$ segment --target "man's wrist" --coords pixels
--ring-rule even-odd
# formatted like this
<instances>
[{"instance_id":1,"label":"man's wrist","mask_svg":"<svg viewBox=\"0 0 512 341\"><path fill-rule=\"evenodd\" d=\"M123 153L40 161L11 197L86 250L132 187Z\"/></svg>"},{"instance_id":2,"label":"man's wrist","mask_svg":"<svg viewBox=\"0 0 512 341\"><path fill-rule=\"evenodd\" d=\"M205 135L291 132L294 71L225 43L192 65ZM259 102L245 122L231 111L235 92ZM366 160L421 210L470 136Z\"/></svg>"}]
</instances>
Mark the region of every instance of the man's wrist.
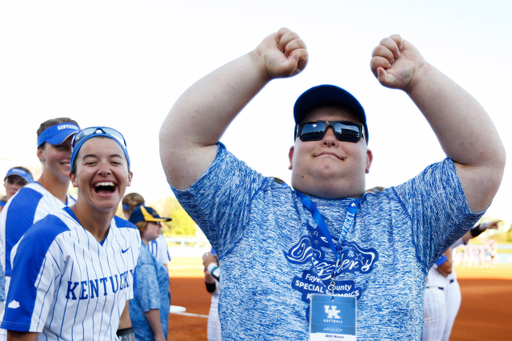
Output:
<instances>
[{"instance_id":1,"label":"man's wrist","mask_svg":"<svg viewBox=\"0 0 512 341\"><path fill-rule=\"evenodd\" d=\"M478 236L486 230L484 230L481 229L481 225L478 225L470 230L470 235L471 233L472 238L474 238ZM484 226L485 228L485 224L484 222Z\"/></svg>"},{"instance_id":2,"label":"man's wrist","mask_svg":"<svg viewBox=\"0 0 512 341\"><path fill-rule=\"evenodd\" d=\"M212 263L209 264L207 268L208 271L211 275L215 269L219 267L218 266L217 264L212 262Z\"/></svg>"}]
</instances>

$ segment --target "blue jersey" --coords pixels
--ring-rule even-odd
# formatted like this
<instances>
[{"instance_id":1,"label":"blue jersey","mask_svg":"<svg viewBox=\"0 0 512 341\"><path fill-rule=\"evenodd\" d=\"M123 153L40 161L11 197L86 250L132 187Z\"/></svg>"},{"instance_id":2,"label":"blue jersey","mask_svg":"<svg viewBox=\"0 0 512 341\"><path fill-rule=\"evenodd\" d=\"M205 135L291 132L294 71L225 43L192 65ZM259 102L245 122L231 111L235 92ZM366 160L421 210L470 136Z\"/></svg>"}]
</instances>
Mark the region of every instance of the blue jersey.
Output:
<instances>
[{"instance_id":1,"label":"blue jersey","mask_svg":"<svg viewBox=\"0 0 512 341\"><path fill-rule=\"evenodd\" d=\"M153 332L146 318L144 313L151 309L159 309L161 323L164 335L167 337L170 305L169 276L166 267L162 264L154 257L146 246L142 245L137 265L136 271L138 275L137 290L135 298L131 300L129 305L130 315L135 335L136 340L141 341L149 340L154 340Z\"/></svg>"},{"instance_id":2,"label":"blue jersey","mask_svg":"<svg viewBox=\"0 0 512 341\"><path fill-rule=\"evenodd\" d=\"M354 225L348 230L339 254L341 260L337 268L334 254L327 240L318 227L309 210L305 208L296 192L286 184L279 184L254 171L227 151L220 143L217 157L200 179L187 192L173 189L180 203L201 228L219 255L221 264L222 286L219 309L223 339L230 340L304 340L308 339L308 321L309 299L312 293L329 293L357 297L357 337L363 339L421 340L425 276L432 264L444 251L467 231L482 214L471 214L453 163L450 159L430 166L419 175L403 184L374 194L364 194L356 213ZM319 210L336 245L348 208L355 198L326 199L309 196ZM333 288L329 282L334 269L337 274Z\"/></svg>"},{"instance_id":3,"label":"blue jersey","mask_svg":"<svg viewBox=\"0 0 512 341\"><path fill-rule=\"evenodd\" d=\"M134 272L141 244L140 233L134 225L116 216L112 221L106 239L100 243L86 230L79 223L71 209L66 208L59 212L48 216L31 227L13 251L14 265L11 280L11 285L7 296L5 314L1 327L5 329L26 332L38 332L40 340L115 340L120 317L127 301L133 297L134 281Z\"/></svg>"}]
</instances>

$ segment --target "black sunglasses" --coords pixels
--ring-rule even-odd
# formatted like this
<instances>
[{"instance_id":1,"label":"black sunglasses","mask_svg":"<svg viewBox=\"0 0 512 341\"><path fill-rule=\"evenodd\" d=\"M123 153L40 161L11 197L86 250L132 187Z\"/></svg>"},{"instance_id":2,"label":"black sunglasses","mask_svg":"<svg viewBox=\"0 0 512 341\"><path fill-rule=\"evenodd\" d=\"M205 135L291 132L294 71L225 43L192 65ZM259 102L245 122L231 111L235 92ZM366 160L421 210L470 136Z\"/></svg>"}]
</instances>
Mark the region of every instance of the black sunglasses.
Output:
<instances>
[{"instance_id":1,"label":"black sunglasses","mask_svg":"<svg viewBox=\"0 0 512 341\"><path fill-rule=\"evenodd\" d=\"M22 178L18 176L10 176L6 179L8 183L8 184L12 185L14 184L18 184L18 185L23 187L24 186L27 184L27 181Z\"/></svg>"},{"instance_id":2,"label":"black sunglasses","mask_svg":"<svg viewBox=\"0 0 512 341\"><path fill-rule=\"evenodd\" d=\"M313 122L308 122L300 124L297 129L296 136L300 138L304 142L322 140L328 128L331 126L336 137L339 141L357 143L362 137L364 140L363 125L355 122L347 121L315 121Z\"/></svg>"}]
</instances>

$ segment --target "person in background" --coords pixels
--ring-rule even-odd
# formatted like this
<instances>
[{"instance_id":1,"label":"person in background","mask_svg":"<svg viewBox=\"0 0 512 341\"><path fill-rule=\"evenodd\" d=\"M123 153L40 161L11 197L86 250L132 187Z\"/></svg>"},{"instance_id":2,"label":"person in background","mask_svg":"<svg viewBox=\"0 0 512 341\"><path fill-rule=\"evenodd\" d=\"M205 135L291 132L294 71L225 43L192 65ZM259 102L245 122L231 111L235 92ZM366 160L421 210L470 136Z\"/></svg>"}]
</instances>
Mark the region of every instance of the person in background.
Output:
<instances>
[{"instance_id":1,"label":"person in background","mask_svg":"<svg viewBox=\"0 0 512 341\"><path fill-rule=\"evenodd\" d=\"M205 253L202 257L203 261L206 289L212 296L211 299L211 303L208 317L207 334L207 341L221 341L221 327L218 312L218 304L220 293L220 285L218 276L214 276L209 269L214 271L217 269L220 271L218 260L214 249L212 248L210 252Z\"/></svg>"},{"instance_id":2,"label":"person in background","mask_svg":"<svg viewBox=\"0 0 512 341\"><path fill-rule=\"evenodd\" d=\"M157 260L161 262L168 270L171 259L168 249L167 243L165 238L161 232L157 239L152 241L148 243L148 248ZM138 193L133 192L128 194L123 198L122 205L123 213L126 219L129 219L130 215L134 209L141 205L145 205L145 199ZM171 218L168 219L172 220Z\"/></svg>"},{"instance_id":3,"label":"person in background","mask_svg":"<svg viewBox=\"0 0 512 341\"><path fill-rule=\"evenodd\" d=\"M141 245L140 234L134 225L115 215L126 188L131 182L130 161L124 138L120 132L108 127L91 127L82 130L75 135L72 143L73 151L68 162L71 167L70 178L73 186L78 189L77 200L72 206L53 212L31 226L13 250L14 265L12 271L12 285L8 292L2 328L7 329L9 340L118 340L117 334L122 316L129 316L127 301L134 297L135 279L135 269ZM134 340L124 333L120 340Z\"/></svg>"},{"instance_id":4,"label":"person in background","mask_svg":"<svg viewBox=\"0 0 512 341\"><path fill-rule=\"evenodd\" d=\"M35 223L50 214L75 204L75 199L67 193L70 185L70 175L71 141L73 137L80 129L77 122L69 118L56 118L42 122L37 131L37 156L41 163L43 168L42 174L38 180L30 183L19 190L15 197L9 200L0 214L0 261L5 272L5 281L0 278L0 297L6 297L9 287L12 270L11 257L11 251L28 229ZM0 302L0 323L4 312L4 302ZM0 340L5 340L7 331L0 329ZM5 292L1 290L4 282L5 282Z\"/></svg>"},{"instance_id":5,"label":"person in background","mask_svg":"<svg viewBox=\"0 0 512 341\"><path fill-rule=\"evenodd\" d=\"M15 194L23 187L28 184L33 182L33 178L32 173L28 169L24 167L18 166L19 167L14 167L9 170L6 175L4 179L4 185L6 192L6 199L9 200Z\"/></svg>"},{"instance_id":6,"label":"person in background","mask_svg":"<svg viewBox=\"0 0 512 341\"><path fill-rule=\"evenodd\" d=\"M129 221L138 227L143 243L137 264L136 270L137 276L137 291L135 296L130 302L129 309L136 340L143 341L155 340L158 341L167 340L170 305L169 278L167 269L154 256L148 249L148 244L159 236L162 222L170 221L170 218L161 218L153 208L140 205L133 210L130 215Z\"/></svg>"},{"instance_id":7,"label":"person in background","mask_svg":"<svg viewBox=\"0 0 512 341\"><path fill-rule=\"evenodd\" d=\"M475 238L488 229L498 229L499 220L495 220L490 222L484 222L477 225L470 230L448 249L435 263L429 271L425 286L424 309L424 324L422 341L448 341L457 315L461 304L461 293L459 284L457 280L452 258L454 249L462 244L466 245L470 239Z\"/></svg>"}]
</instances>

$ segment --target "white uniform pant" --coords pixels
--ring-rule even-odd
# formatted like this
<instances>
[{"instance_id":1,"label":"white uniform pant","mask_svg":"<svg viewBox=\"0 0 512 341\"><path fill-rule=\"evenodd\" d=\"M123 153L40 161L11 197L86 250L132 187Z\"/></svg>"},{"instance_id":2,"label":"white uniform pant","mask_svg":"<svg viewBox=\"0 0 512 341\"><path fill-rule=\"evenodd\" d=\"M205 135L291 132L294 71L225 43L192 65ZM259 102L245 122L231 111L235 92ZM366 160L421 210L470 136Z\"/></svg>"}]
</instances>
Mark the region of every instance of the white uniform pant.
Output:
<instances>
[{"instance_id":1,"label":"white uniform pant","mask_svg":"<svg viewBox=\"0 0 512 341\"><path fill-rule=\"evenodd\" d=\"M221 341L221 327L219 319L218 312L219 291L217 291L212 294L211 303L208 320L207 331L207 341Z\"/></svg>"},{"instance_id":2,"label":"white uniform pant","mask_svg":"<svg viewBox=\"0 0 512 341\"><path fill-rule=\"evenodd\" d=\"M5 311L6 301L3 301L4 302L0 302L0 325L3 320L4 315ZM6 299L7 301L7 295L10 283L11 277L9 276L5 276L5 293ZM3 329L0 328L0 341L6 341L7 339L7 330Z\"/></svg>"},{"instance_id":3,"label":"white uniform pant","mask_svg":"<svg viewBox=\"0 0 512 341\"><path fill-rule=\"evenodd\" d=\"M447 313L448 311L446 302L446 293L444 288L436 287L425 287L424 312L423 341L438 341L442 340L447 321Z\"/></svg>"},{"instance_id":4,"label":"white uniform pant","mask_svg":"<svg viewBox=\"0 0 512 341\"><path fill-rule=\"evenodd\" d=\"M445 287L446 293L447 317L447 321L443 335L441 340L448 341L457 315L461 304L461 293L459 284L457 280L453 278L452 282Z\"/></svg>"}]
</instances>

